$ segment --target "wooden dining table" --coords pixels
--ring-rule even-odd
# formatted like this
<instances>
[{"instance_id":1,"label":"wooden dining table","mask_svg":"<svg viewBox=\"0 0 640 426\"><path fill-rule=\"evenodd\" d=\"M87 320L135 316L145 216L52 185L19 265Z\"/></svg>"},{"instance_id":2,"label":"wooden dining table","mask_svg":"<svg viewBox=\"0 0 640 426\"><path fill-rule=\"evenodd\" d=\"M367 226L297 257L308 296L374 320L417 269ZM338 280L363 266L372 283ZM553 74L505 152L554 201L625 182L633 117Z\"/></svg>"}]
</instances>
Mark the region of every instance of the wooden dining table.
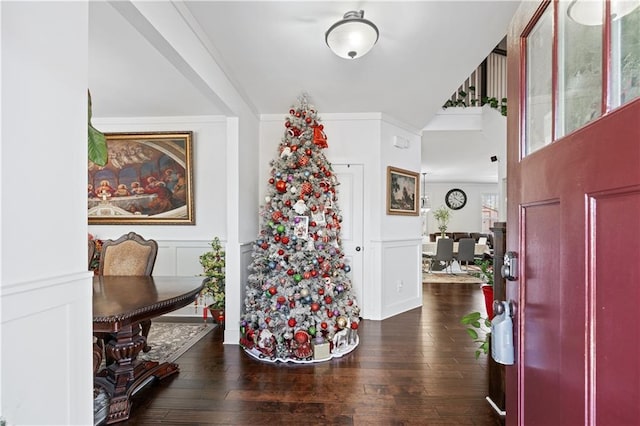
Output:
<instances>
[{"instance_id":1,"label":"wooden dining table","mask_svg":"<svg viewBox=\"0 0 640 426\"><path fill-rule=\"evenodd\" d=\"M165 314L185 306L194 301L204 286L204 278L193 276L95 276L93 280L93 334L104 341L104 350L107 366L97 372L94 381L96 387L104 389L109 397L109 410L106 420L107 425L128 419L131 407L130 396L152 381L162 379L179 372L178 364L174 363L138 360L137 356L146 343L146 339L140 334L140 322Z\"/></svg>"}]
</instances>

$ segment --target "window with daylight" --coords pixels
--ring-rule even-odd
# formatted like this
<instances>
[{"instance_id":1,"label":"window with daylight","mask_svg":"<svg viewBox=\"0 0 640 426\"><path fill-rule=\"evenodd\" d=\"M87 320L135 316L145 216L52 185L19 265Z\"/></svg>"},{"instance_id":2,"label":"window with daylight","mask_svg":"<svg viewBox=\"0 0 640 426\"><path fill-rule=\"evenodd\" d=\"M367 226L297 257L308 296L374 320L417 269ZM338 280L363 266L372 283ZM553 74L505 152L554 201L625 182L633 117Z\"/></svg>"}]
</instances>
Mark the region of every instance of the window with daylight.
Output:
<instances>
[{"instance_id":1,"label":"window with daylight","mask_svg":"<svg viewBox=\"0 0 640 426\"><path fill-rule=\"evenodd\" d=\"M498 220L499 213L498 206L498 194L492 193L488 193L486 194L482 194L481 198L482 206L482 233L487 233L491 232L490 228L493 227L494 223Z\"/></svg>"},{"instance_id":2,"label":"window with daylight","mask_svg":"<svg viewBox=\"0 0 640 426\"><path fill-rule=\"evenodd\" d=\"M611 65L612 69L610 74L611 84L611 101L612 107L620 106L640 96L640 2L624 1L611 1L611 38Z\"/></svg>"}]
</instances>

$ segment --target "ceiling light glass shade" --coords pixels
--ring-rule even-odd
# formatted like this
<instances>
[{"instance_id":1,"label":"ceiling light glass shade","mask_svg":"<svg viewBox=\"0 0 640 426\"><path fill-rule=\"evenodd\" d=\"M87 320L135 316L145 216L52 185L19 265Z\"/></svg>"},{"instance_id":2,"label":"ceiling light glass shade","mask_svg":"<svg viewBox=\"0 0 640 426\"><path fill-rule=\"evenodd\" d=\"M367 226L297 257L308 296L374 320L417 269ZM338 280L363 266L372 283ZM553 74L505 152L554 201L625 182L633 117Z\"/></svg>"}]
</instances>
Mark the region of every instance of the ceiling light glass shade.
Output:
<instances>
[{"instance_id":1,"label":"ceiling light glass shade","mask_svg":"<svg viewBox=\"0 0 640 426\"><path fill-rule=\"evenodd\" d=\"M567 15L575 22L584 25L590 26L603 25L603 20L604 2L591 0L572 0L567 9ZM613 0L610 7L612 20L620 19L630 13L640 5L640 0Z\"/></svg>"},{"instance_id":2,"label":"ceiling light glass shade","mask_svg":"<svg viewBox=\"0 0 640 426\"><path fill-rule=\"evenodd\" d=\"M343 19L337 22L330 27L325 34L325 40L327 44L334 53L339 56L346 59L355 59L364 56L377 42L379 35L378 29L371 21L364 19L364 11L352 11L345 13Z\"/></svg>"}]
</instances>

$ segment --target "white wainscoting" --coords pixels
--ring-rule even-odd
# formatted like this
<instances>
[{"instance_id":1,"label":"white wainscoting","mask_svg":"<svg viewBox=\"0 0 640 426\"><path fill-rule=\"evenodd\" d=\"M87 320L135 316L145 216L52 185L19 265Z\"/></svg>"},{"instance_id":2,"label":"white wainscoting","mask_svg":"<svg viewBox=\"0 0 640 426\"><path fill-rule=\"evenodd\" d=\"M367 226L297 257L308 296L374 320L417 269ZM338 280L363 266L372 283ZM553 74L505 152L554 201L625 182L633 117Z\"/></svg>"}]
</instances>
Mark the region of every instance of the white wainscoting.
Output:
<instances>
[{"instance_id":1,"label":"white wainscoting","mask_svg":"<svg viewBox=\"0 0 640 426\"><path fill-rule=\"evenodd\" d=\"M93 386L91 345L92 337L91 321L92 311L92 276L88 271L74 274L21 283L2 287L1 307L2 353L1 361L2 381L2 412L9 424L22 425L84 425L93 423L92 390ZM42 386L43 380L52 385Z\"/></svg>"},{"instance_id":2,"label":"white wainscoting","mask_svg":"<svg viewBox=\"0 0 640 426\"><path fill-rule=\"evenodd\" d=\"M197 276L203 273L203 269L199 262L199 256L210 249L210 241L178 241L156 240L158 244L158 252L153 273L154 276ZM165 316L180 317L203 317L203 313L202 306L193 303L189 305L168 314Z\"/></svg>"},{"instance_id":3,"label":"white wainscoting","mask_svg":"<svg viewBox=\"0 0 640 426\"><path fill-rule=\"evenodd\" d=\"M421 240L384 241L381 248L381 254L383 259L381 272L382 280L381 290L382 294L382 318L387 318L423 305L422 304L421 250Z\"/></svg>"}]
</instances>

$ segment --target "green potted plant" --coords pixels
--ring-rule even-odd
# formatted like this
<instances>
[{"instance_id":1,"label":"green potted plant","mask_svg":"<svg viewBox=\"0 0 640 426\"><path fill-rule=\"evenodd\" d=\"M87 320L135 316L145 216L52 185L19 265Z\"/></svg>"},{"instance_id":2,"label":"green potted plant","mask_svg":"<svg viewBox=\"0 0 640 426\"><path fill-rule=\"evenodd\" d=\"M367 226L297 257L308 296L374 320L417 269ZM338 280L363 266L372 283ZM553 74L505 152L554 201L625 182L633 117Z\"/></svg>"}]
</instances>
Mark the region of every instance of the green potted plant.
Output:
<instances>
[{"instance_id":1,"label":"green potted plant","mask_svg":"<svg viewBox=\"0 0 640 426\"><path fill-rule=\"evenodd\" d=\"M203 253L199 258L200 263L204 271L202 275L207 277L201 295L205 300L206 305L213 317L214 322L221 323L224 321L225 298L225 252L218 237L215 237L210 244L211 248L208 252Z\"/></svg>"},{"instance_id":2,"label":"green potted plant","mask_svg":"<svg viewBox=\"0 0 640 426\"><path fill-rule=\"evenodd\" d=\"M479 344L478 348L475 351L475 358L478 359L481 353L488 354L490 342L491 321L486 317L482 317L481 313L476 311L477 312L472 312L466 315L461 318L461 323L467 325L466 333L471 337L474 342Z\"/></svg>"},{"instance_id":3,"label":"green potted plant","mask_svg":"<svg viewBox=\"0 0 640 426\"><path fill-rule=\"evenodd\" d=\"M461 319L461 323L467 325L466 332L479 347L474 352L477 360L481 353L487 354L489 350L491 323L493 316L493 293L494 275L492 262L488 260L476 260L475 263L481 270L471 274L483 280L481 288L483 292L487 317L483 317L481 313L476 311L465 315Z\"/></svg>"},{"instance_id":4,"label":"green potted plant","mask_svg":"<svg viewBox=\"0 0 640 426\"><path fill-rule=\"evenodd\" d=\"M433 211L434 217L438 223L438 228L441 233L441 235L444 239L448 224L451 218L452 211L442 204L440 207Z\"/></svg>"}]
</instances>

